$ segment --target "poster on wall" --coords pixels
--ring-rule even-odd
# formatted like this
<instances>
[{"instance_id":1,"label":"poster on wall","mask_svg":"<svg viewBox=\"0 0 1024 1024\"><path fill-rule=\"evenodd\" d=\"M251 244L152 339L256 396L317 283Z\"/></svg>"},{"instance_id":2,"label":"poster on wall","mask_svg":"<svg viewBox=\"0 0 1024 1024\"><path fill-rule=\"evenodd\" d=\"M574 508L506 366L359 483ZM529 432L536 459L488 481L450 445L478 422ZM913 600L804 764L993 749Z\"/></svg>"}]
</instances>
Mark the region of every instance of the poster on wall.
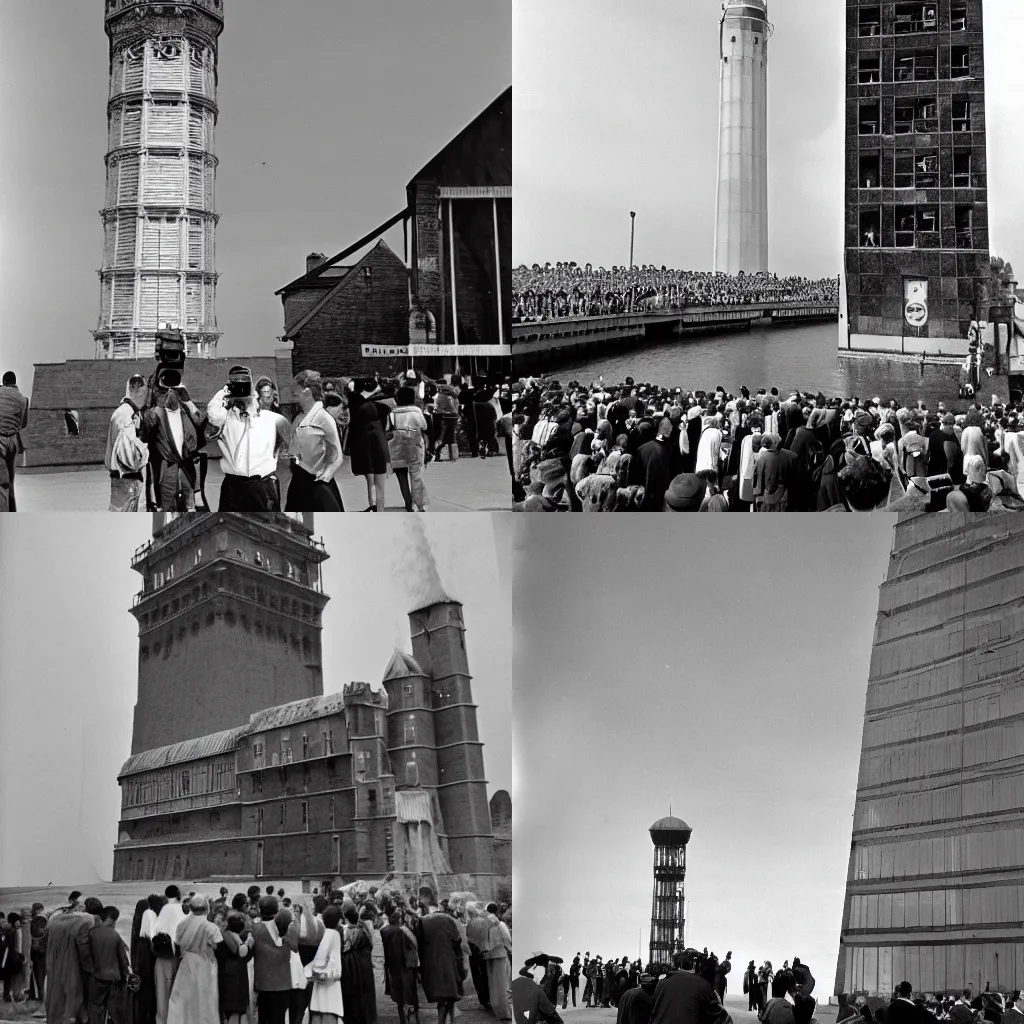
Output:
<instances>
[{"instance_id":1,"label":"poster on wall","mask_svg":"<svg viewBox=\"0 0 1024 1024\"><path fill-rule=\"evenodd\" d=\"M928 284L927 280L904 279L905 301L905 320L910 327L920 328L926 325L928 321L928 306L927 302Z\"/></svg>"}]
</instances>

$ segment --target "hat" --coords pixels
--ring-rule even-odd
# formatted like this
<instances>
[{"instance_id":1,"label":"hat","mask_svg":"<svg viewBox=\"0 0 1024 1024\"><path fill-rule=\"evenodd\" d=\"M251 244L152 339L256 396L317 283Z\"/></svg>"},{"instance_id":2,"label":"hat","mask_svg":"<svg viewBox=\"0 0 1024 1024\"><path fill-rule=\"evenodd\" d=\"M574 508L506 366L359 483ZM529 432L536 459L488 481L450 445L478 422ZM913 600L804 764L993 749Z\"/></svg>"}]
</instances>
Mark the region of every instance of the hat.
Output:
<instances>
[{"instance_id":1,"label":"hat","mask_svg":"<svg viewBox=\"0 0 1024 1024\"><path fill-rule=\"evenodd\" d=\"M415 370L411 369L407 369L405 373L405 379L415 381L417 377Z\"/></svg>"},{"instance_id":2,"label":"hat","mask_svg":"<svg viewBox=\"0 0 1024 1024\"><path fill-rule=\"evenodd\" d=\"M706 482L695 474L691 473L684 473L676 476L671 482L665 494L665 509L669 511L694 511L698 510L703 500L706 490Z\"/></svg>"},{"instance_id":3,"label":"hat","mask_svg":"<svg viewBox=\"0 0 1024 1024\"><path fill-rule=\"evenodd\" d=\"M545 966L548 962L561 963L563 962L562 958L539 951L530 954L532 955L524 961L524 966L528 967L535 966Z\"/></svg>"},{"instance_id":4,"label":"hat","mask_svg":"<svg viewBox=\"0 0 1024 1024\"><path fill-rule=\"evenodd\" d=\"M698 405L694 405L688 409L686 416L687 420L689 421L700 417L702 413L702 408Z\"/></svg>"}]
</instances>

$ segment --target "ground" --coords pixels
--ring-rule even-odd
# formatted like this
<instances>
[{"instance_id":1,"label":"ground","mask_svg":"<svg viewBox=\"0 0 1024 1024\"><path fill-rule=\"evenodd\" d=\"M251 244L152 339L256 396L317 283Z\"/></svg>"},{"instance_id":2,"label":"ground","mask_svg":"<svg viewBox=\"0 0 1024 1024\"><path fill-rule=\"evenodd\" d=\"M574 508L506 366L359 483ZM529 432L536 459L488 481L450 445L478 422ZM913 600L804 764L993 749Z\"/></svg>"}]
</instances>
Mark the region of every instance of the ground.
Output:
<instances>
[{"instance_id":1,"label":"ground","mask_svg":"<svg viewBox=\"0 0 1024 1024\"><path fill-rule=\"evenodd\" d=\"M572 1007L570 995L570 1005L564 1010L558 1010L566 1024L614 1024L616 1017L616 1008L602 1009L596 1008ZM758 1024L756 1013L748 1011L748 997L741 995L726 995L725 1005L735 1024ZM834 1024L837 1009L827 1005L827 994L822 994L815 991L815 996L820 1001L814 1018L820 1024ZM824 999L826 1005L820 1005Z\"/></svg>"},{"instance_id":2,"label":"ground","mask_svg":"<svg viewBox=\"0 0 1024 1024\"><path fill-rule=\"evenodd\" d=\"M36 889L0 889L0 910L5 916L12 910L31 907L34 902L43 902L47 912L66 903L66 895L76 889L86 896L95 896L107 904L117 906L121 913L117 926L119 932L128 942L135 904L151 892L162 892L169 882L140 882L103 883L53 886ZM375 943L374 962L377 985L377 1004L379 1024L400 1024L395 1004L384 994L383 975L383 955L378 935ZM466 994L457 1004L456 1019L460 1024L493 1024L495 1018L481 1008L475 996L471 978L467 971ZM14 1004L0 1002L0 1021L45 1019L38 1002ZM216 898L223 883L231 894L245 891L251 882L198 883L176 882L187 893L193 891ZM436 1024L436 1007L425 1006L421 990L420 1024ZM261 886L273 885L292 894L302 891L295 882L264 879Z\"/></svg>"},{"instance_id":3,"label":"ground","mask_svg":"<svg viewBox=\"0 0 1024 1024\"><path fill-rule=\"evenodd\" d=\"M486 459L463 457L454 462L431 463L426 467L424 477L432 509L451 512L466 511L502 511L511 509L511 481L506 457L503 453ZM106 511L109 504L109 475L102 467L76 472L17 472L15 483L19 511ZM337 478L346 510L359 512L367 507L364 478L353 477L348 462ZM217 505L222 479L218 460L211 460L206 492L214 509ZM404 508L397 478L388 476L385 491L388 511L399 511ZM279 468L282 492L286 492L288 476L287 464Z\"/></svg>"}]
</instances>

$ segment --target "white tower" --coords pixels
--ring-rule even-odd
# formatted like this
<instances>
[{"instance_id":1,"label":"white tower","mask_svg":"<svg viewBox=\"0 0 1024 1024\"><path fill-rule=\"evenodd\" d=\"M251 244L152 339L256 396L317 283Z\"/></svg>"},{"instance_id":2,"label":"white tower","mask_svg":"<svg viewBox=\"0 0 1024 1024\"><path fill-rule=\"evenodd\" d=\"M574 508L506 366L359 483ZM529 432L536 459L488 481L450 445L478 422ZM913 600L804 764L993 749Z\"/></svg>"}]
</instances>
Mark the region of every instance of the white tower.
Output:
<instances>
[{"instance_id":1,"label":"white tower","mask_svg":"<svg viewBox=\"0 0 1024 1024\"><path fill-rule=\"evenodd\" d=\"M767 43L772 30L767 19L767 0L725 0L720 27L720 122L715 249L715 270L732 274L768 270L767 172Z\"/></svg>"},{"instance_id":2,"label":"white tower","mask_svg":"<svg viewBox=\"0 0 1024 1024\"><path fill-rule=\"evenodd\" d=\"M217 43L223 28L223 0L105 0L105 24L110 43L110 84L108 110L107 192L102 216L105 238L101 279L101 312L95 337L97 358L133 358L153 356L158 323L174 324L184 332L189 357L214 357L219 336L215 312L215 181L214 130L217 118Z\"/></svg>"}]
</instances>

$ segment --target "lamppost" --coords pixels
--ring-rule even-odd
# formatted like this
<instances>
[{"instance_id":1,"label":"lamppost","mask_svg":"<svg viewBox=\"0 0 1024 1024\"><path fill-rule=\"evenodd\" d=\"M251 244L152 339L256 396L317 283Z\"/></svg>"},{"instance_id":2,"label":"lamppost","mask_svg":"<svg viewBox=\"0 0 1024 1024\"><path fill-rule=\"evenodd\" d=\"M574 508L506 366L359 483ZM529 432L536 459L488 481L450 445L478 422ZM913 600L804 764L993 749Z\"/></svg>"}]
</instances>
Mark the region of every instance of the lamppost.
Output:
<instances>
[{"instance_id":1,"label":"lamppost","mask_svg":"<svg viewBox=\"0 0 1024 1024\"><path fill-rule=\"evenodd\" d=\"M634 262L634 248L635 226L635 218L636 214L634 210L630 212L631 222L631 232L630 255L630 262L629 266L631 270Z\"/></svg>"}]
</instances>

